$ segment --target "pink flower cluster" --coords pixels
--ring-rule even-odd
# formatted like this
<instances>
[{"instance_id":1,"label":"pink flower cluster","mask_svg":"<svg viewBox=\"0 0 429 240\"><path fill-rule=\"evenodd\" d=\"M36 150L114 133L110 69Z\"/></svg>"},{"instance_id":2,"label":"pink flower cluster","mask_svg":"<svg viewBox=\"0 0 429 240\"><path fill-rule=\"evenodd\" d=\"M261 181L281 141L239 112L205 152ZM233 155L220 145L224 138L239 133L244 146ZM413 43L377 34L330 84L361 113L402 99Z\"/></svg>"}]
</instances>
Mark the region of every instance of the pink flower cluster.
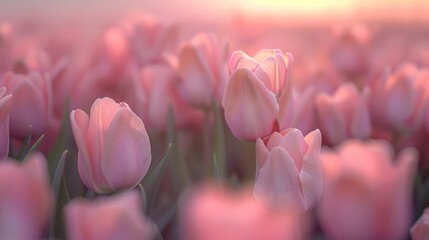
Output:
<instances>
[{"instance_id":1,"label":"pink flower cluster","mask_svg":"<svg viewBox=\"0 0 429 240\"><path fill-rule=\"evenodd\" d=\"M280 48L290 48L277 36L253 36L261 41L242 43L242 38L231 39L211 32L198 32L181 39L177 26L144 13L122 18L96 34L85 34L84 26L76 26L62 39L54 39L54 34L33 32L18 23L0 23L0 239L125 239L244 239L249 240L272 239L407 239L409 233L413 239L428 239L429 168L429 64L417 54L397 62L385 38L390 33L377 32L364 25L353 25L334 29L331 34L318 33L325 41L295 49L297 53L283 52ZM270 49L260 46L260 42L278 43L278 48ZM308 37L304 34L299 39L303 41Z\"/></svg>"}]
</instances>

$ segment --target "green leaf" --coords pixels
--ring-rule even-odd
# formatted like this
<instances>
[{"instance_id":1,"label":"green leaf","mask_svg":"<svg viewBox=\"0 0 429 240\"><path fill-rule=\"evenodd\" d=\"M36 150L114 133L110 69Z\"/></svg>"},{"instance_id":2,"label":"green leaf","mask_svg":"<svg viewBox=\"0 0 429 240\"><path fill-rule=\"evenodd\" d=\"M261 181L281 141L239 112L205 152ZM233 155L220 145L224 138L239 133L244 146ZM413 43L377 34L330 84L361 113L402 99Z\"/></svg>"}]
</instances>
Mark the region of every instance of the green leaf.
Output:
<instances>
[{"instance_id":1,"label":"green leaf","mask_svg":"<svg viewBox=\"0 0 429 240\"><path fill-rule=\"evenodd\" d=\"M32 135L32 128L30 124L29 130L18 152L15 157L16 160L21 161L25 158L30 148L31 141Z\"/></svg>"},{"instance_id":2,"label":"green leaf","mask_svg":"<svg viewBox=\"0 0 429 240\"><path fill-rule=\"evenodd\" d=\"M215 126L214 137L214 144L213 148L214 154L216 158L217 173L217 177L220 179L224 178L226 174L226 162L225 139L223 119L220 115L220 109L216 101L212 97L212 102L214 114L214 122Z\"/></svg>"},{"instance_id":3,"label":"green leaf","mask_svg":"<svg viewBox=\"0 0 429 240\"><path fill-rule=\"evenodd\" d=\"M60 157L65 149L71 149L68 143L70 132L69 104L68 100L67 100L63 115L61 126L61 128L58 136L47 157L48 161L49 172L52 179L55 171L55 166L57 166L57 162L56 162Z\"/></svg>"},{"instance_id":4,"label":"green leaf","mask_svg":"<svg viewBox=\"0 0 429 240\"><path fill-rule=\"evenodd\" d=\"M46 134L42 134L39 138L32 146L29 150L27 154L26 153L26 157L32 154L37 151L37 150L45 135Z\"/></svg>"},{"instance_id":5,"label":"green leaf","mask_svg":"<svg viewBox=\"0 0 429 240\"><path fill-rule=\"evenodd\" d=\"M167 133L167 140L168 140L167 144L172 144L172 155L176 158L169 161L169 171L171 176L170 181L172 188L175 192L176 195L179 195L182 191L191 181L188 166L179 147L177 137L177 132L175 126L174 114L171 105L168 110Z\"/></svg>"},{"instance_id":6,"label":"green leaf","mask_svg":"<svg viewBox=\"0 0 429 240\"><path fill-rule=\"evenodd\" d=\"M148 201L146 193L144 188L142 184L139 184L138 187L141 194L141 204L143 212L147 213L147 209Z\"/></svg>"},{"instance_id":7,"label":"green leaf","mask_svg":"<svg viewBox=\"0 0 429 240\"><path fill-rule=\"evenodd\" d=\"M65 150L62 155L58 162L54 176L52 186L54 197L56 203L54 209L51 213L49 225L49 238L52 238L56 232L61 232L56 229L58 228L62 228L62 224L63 213L62 213L64 205L69 201L66 186L64 183L63 177L65 162L68 150Z\"/></svg>"},{"instance_id":8,"label":"green leaf","mask_svg":"<svg viewBox=\"0 0 429 240\"><path fill-rule=\"evenodd\" d=\"M142 183L145 190L147 190L148 195L148 211L150 211L153 207L158 194L161 181L168 162L169 157L168 157L172 147L172 144L170 143L167 148L165 152L164 152L159 160L153 163L148 172L144 178Z\"/></svg>"}]
</instances>

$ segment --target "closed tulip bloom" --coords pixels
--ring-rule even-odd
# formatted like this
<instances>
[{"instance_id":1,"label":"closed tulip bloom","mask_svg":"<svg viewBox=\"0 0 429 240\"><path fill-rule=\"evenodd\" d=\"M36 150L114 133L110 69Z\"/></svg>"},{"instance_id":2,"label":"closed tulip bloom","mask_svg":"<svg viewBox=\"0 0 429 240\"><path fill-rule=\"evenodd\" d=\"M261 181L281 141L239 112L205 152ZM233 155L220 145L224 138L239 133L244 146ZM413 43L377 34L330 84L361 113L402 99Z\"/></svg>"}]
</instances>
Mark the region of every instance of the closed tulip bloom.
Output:
<instances>
[{"instance_id":1,"label":"closed tulip bloom","mask_svg":"<svg viewBox=\"0 0 429 240\"><path fill-rule=\"evenodd\" d=\"M47 165L43 155L39 154L34 154L27 159L21 166L14 159L6 159L0 162L0 239L15 239L19 240L30 239L41 239L46 228L52 204Z\"/></svg>"},{"instance_id":2,"label":"closed tulip bloom","mask_svg":"<svg viewBox=\"0 0 429 240\"><path fill-rule=\"evenodd\" d=\"M335 145L349 138L357 138L364 139L369 137L371 133L371 124L368 103L369 89L365 88L360 94L356 86L349 82L341 85L333 95L329 95L324 93L318 95L316 99L316 104L322 133L328 142Z\"/></svg>"},{"instance_id":3,"label":"closed tulip bloom","mask_svg":"<svg viewBox=\"0 0 429 240\"><path fill-rule=\"evenodd\" d=\"M237 138L250 141L269 136L272 132L285 130L289 127L292 121L293 106L292 89L289 73L293 60L292 55L288 52L285 56L280 50L274 49L272 50L261 50L252 58L241 51L237 51L232 54L229 65L232 74L226 85L222 102L225 112L225 118L228 125L232 132Z\"/></svg>"},{"instance_id":4,"label":"closed tulip bloom","mask_svg":"<svg viewBox=\"0 0 429 240\"><path fill-rule=\"evenodd\" d=\"M429 239L429 208L426 208L424 212L420 218L415 223L410 230L411 235L413 240L425 240Z\"/></svg>"},{"instance_id":5,"label":"closed tulip bloom","mask_svg":"<svg viewBox=\"0 0 429 240\"><path fill-rule=\"evenodd\" d=\"M140 70L138 78L138 93L139 98L136 110L137 114L142 117L148 129L152 130L165 131L167 128L168 116L169 108L171 108L174 117L175 127L180 128L191 126L198 126L202 118L201 112L188 105L180 96L175 85L175 81L177 77L174 70L166 64L148 64Z\"/></svg>"},{"instance_id":6,"label":"closed tulip bloom","mask_svg":"<svg viewBox=\"0 0 429 240\"><path fill-rule=\"evenodd\" d=\"M20 138L24 138L28 133L30 126L32 130L32 135L37 137L44 133L48 127L52 116L52 87L49 79L46 75L43 76L37 72L31 72L27 74L16 74L9 72L4 75L0 80L0 86L6 86L7 92L13 95L13 102L10 114L10 133L12 137Z\"/></svg>"},{"instance_id":7,"label":"closed tulip bloom","mask_svg":"<svg viewBox=\"0 0 429 240\"><path fill-rule=\"evenodd\" d=\"M274 207L288 207L300 212L304 212L315 206L320 200L323 188L323 172L319 157L321 145L321 135L319 130L315 130L304 137L298 129L289 129L280 133L274 132L265 143L262 139L257 139L256 144L256 176L254 190L254 194L256 198L266 200L272 203Z\"/></svg>"},{"instance_id":8,"label":"closed tulip bloom","mask_svg":"<svg viewBox=\"0 0 429 240\"><path fill-rule=\"evenodd\" d=\"M6 95L6 88L1 86L0 91L0 159L4 158L8 156L9 148L9 119L10 111L12 103L12 95L10 94Z\"/></svg>"},{"instance_id":9,"label":"closed tulip bloom","mask_svg":"<svg viewBox=\"0 0 429 240\"><path fill-rule=\"evenodd\" d=\"M149 138L142 120L132 111L126 103L117 103L110 98L106 98L98 99L93 103L89 117L86 113L79 109L72 111L70 116L73 133L78 149L78 166L79 174L84 184L89 188L99 193L103 193L127 189L133 187L139 183L146 173L150 165L151 159L151 148Z\"/></svg>"},{"instance_id":10,"label":"closed tulip bloom","mask_svg":"<svg viewBox=\"0 0 429 240\"><path fill-rule=\"evenodd\" d=\"M427 72L425 75L420 75L420 71L413 63L403 63L396 69L391 74L387 74L381 78L371 83L370 105L371 115L376 125L382 128L395 131L407 129L417 129L422 120L422 112L424 109L424 104L421 104L424 99L424 93L427 83Z\"/></svg>"},{"instance_id":11,"label":"closed tulip bloom","mask_svg":"<svg viewBox=\"0 0 429 240\"><path fill-rule=\"evenodd\" d=\"M212 105L212 98L220 102L222 98L223 93L228 76L227 57L228 59L228 44L217 39L216 35L209 33L199 33L181 47L178 57L179 62L178 68L178 72L181 78L178 84L178 90L185 101L192 106L210 108Z\"/></svg>"},{"instance_id":12,"label":"closed tulip bloom","mask_svg":"<svg viewBox=\"0 0 429 240\"><path fill-rule=\"evenodd\" d=\"M299 239L298 220L296 215L284 210L271 213L264 210L265 203L255 200L250 191L244 190L234 191L223 188L222 189L211 186L204 186L195 189L183 199L180 210L180 215L182 235L181 239L198 240L263 240L267 239L274 240L295 240Z\"/></svg>"},{"instance_id":13,"label":"closed tulip bloom","mask_svg":"<svg viewBox=\"0 0 429 240\"><path fill-rule=\"evenodd\" d=\"M414 176L417 160L417 153L414 149L408 148L401 151L395 161L392 147L388 142L380 141L373 141L363 142L359 140L348 140L342 144L334 151L326 151L321 154L322 163L324 168L325 184L325 189L322 200L319 206L319 218L323 229L329 239L374 240L387 240L404 239L410 226L412 218L412 195Z\"/></svg>"},{"instance_id":14,"label":"closed tulip bloom","mask_svg":"<svg viewBox=\"0 0 429 240\"><path fill-rule=\"evenodd\" d=\"M154 232L154 224L142 214L141 203L138 192L134 191L129 191L115 196L98 198L94 201L90 202L88 200L78 199L71 201L65 208L65 222L67 237L71 240L114 240L118 239L131 240L141 240L152 239Z\"/></svg>"}]
</instances>

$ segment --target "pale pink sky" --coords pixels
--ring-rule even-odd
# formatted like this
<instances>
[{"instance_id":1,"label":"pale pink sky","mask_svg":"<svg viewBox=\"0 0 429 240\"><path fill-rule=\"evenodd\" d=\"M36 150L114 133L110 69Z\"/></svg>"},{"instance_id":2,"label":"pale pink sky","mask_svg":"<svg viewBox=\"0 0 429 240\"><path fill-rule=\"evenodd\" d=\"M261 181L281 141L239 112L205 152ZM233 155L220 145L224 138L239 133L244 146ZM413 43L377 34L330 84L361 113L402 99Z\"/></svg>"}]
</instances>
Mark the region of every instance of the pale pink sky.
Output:
<instances>
[{"instance_id":1,"label":"pale pink sky","mask_svg":"<svg viewBox=\"0 0 429 240\"><path fill-rule=\"evenodd\" d=\"M16 13L31 14L35 13L47 16L60 17L72 17L93 18L97 19L114 16L122 15L129 11L145 10L161 17L185 21L220 21L234 14L263 15L287 17L298 15L310 18L327 17L355 18L412 20L429 19L426 13L429 9L429 1L425 0L215 0L211 1L193 0L80 0L0 0L0 17L7 17L16 16Z\"/></svg>"}]
</instances>

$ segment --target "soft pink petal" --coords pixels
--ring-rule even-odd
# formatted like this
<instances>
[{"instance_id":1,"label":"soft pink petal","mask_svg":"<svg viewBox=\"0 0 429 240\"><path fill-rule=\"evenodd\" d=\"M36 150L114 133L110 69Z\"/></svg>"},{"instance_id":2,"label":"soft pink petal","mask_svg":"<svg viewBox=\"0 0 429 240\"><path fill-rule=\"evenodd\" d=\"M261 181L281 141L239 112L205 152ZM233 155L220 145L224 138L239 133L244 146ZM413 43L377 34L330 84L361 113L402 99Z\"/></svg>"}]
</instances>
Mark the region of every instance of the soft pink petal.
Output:
<instances>
[{"instance_id":1,"label":"soft pink petal","mask_svg":"<svg viewBox=\"0 0 429 240\"><path fill-rule=\"evenodd\" d=\"M321 162L320 157L320 153L321 143L322 139L320 131L317 129L310 133L305 137L305 140L308 144L308 149L306 153L303 158L302 167L299 176L301 182L303 195L305 200L305 208L306 210L316 205L319 201L322 195L323 189L323 171Z\"/></svg>"},{"instance_id":2,"label":"soft pink petal","mask_svg":"<svg viewBox=\"0 0 429 240\"><path fill-rule=\"evenodd\" d=\"M226 86L222 102L222 104L225 110L225 118L231 130L237 138L245 140L255 140L260 137L264 137L268 135L272 132L275 119L279 109L275 96L272 92L268 91L264 85L256 78L250 70L243 68L235 71L232 75Z\"/></svg>"},{"instance_id":3,"label":"soft pink petal","mask_svg":"<svg viewBox=\"0 0 429 240\"><path fill-rule=\"evenodd\" d=\"M333 102L332 98L327 95L323 93L316 97L316 104L322 131L324 135L331 144L337 144L347 138L346 124L344 119L337 108L337 107Z\"/></svg>"},{"instance_id":4,"label":"soft pink petal","mask_svg":"<svg viewBox=\"0 0 429 240\"><path fill-rule=\"evenodd\" d=\"M307 152L308 146L307 142L304 139L304 137L301 132L297 129L293 129L289 131L288 131L284 137L279 145L280 146L286 150L293 159L298 170L299 171L301 170L302 162L304 154Z\"/></svg>"},{"instance_id":5,"label":"soft pink petal","mask_svg":"<svg viewBox=\"0 0 429 240\"><path fill-rule=\"evenodd\" d=\"M292 204L288 206L298 207L301 212L304 202L301 190L301 186L297 169L294 161L290 155L286 151L286 150L280 147L275 147L270 153L265 164L259 171L258 179L255 180L254 193L256 198L268 200L275 205L279 206Z\"/></svg>"},{"instance_id":6,"label":"soft pink petal","mask_svg":"<svg viewBox=\"0 0 429 240\"><path fill-rule=\"evenodd\" d=\"M364 139L365 139L369 137L371 133L371 122L369 109L368 104L368 100L369 90L367 87L362 94L362 96L358 99L356 103L352 120L351 125L351 132L352 136L357 138Z\"/></svg>"},{"instance_id":7,"label":"soft pink petal","mask_svg":"<svg viewBox=\"0 0 429 240\"><path fill-rule=\"evenodd\" d=\"M103 154L103 162L101 162L101 168L106 181L113 190L128 188L137 184L144 176L149 168L151 160L151 151L149 138L143 123L130 109L125 108L118 110L105 134Z\"/></svg>"},{"instance_id":8,"label":"soft pink petal","mask_svg":"<svg viewBox=\"0 0 429 240\"><path fill-rule=\"evenodd\" d=\"M210 106L212 97L214 93L214 86L215 80L205 59L202 57L200 52L193 46L188 44L183 46L179 54L179 64L178 71L182 79L181 84L179 90L186 101L193 105L198 106Z\"/></svg>"}]
</instances>

